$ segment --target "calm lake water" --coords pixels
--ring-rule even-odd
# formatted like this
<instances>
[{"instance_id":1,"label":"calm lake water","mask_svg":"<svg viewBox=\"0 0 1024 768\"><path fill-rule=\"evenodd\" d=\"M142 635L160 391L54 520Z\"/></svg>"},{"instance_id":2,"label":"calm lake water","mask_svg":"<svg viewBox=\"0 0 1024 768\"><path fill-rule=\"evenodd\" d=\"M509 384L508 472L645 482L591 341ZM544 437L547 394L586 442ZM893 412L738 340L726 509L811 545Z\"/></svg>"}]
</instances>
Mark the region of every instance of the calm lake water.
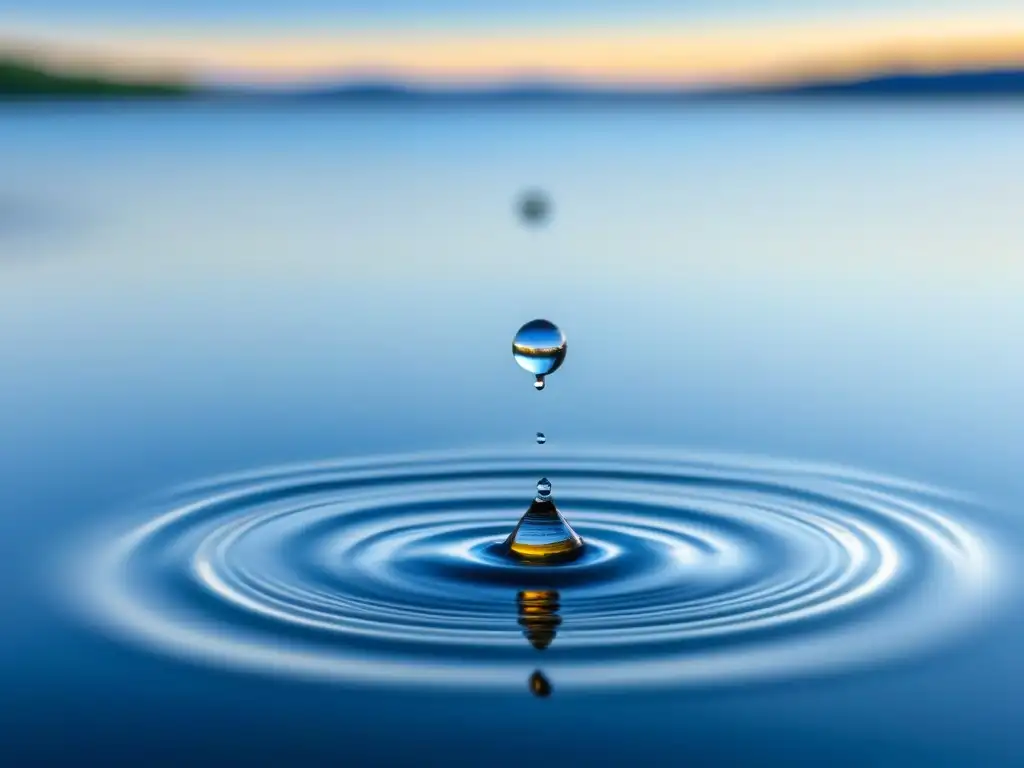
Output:
<instances>
[{"instance_id":1,"label":"calm lake water","mask_svg":"<svg viewBox=\"0 0 1024 768\"><path fill-rule=\"evenodd\" d=\"M794 102L634 108L134 105L5 106L0 112L0 561L6 587L0 593L0 753L10 765L47 761L362 764L1020 764L1024 610L1017 586L1024 496L1024 226L1024 108L1010 104L819 104ZM530 503L540 474L589 548L584 559L560 570L509 565L492 550ZM556 321L570 340L566 362L539 395L508 350L515 329L536 316ZM550 193L554 213L546 226L524 227L515 216L516 195L535 185Z\"/></svg>"}]
</instances>

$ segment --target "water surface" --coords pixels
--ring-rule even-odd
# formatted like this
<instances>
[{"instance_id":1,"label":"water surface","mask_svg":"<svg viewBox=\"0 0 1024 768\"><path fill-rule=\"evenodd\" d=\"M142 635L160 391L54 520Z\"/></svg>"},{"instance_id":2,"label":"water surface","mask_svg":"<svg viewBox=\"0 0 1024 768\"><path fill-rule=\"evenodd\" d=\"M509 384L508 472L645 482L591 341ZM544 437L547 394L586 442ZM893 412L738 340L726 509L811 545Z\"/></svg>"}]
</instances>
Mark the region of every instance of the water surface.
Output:
<instances>
[{"instance_id":1,"label":"water surface","mask_svg":"<svg viewBox=\"0 0 1024 768\"><path fill-rule=\"evenodd\" d=\"M1012 764L1019 753L1021 605L1014 588L1024 484L1020 478L1024 245L1017 202L1024 196L1024 112L1012 105L811 106L792 103L632 109L232 108L184 105L7 107L0 113L0 217L0 439L5 632L0 642L5 752L21 759L127 758L405 762L629 761ZM486 543L510 531L545 473L565 514L593 549L574 569L522 578L492 560ZM514 330L536 316L554 320L571 341L567 361L539 395L507 350ZM96 563L130 532L228 490L245 501L149 539L112 583ZM552 195L552 219L538 229L517 222L517 195L536 186ZM283 657L301 652L316 662L297 675ZM535 697L534 670L543 671L551 696ZM189 569L205 561L220 593ZM253 488L269 482L286 491L253 498ZM367 489L366 471L386 479Z\"/></svg>"}]
</instances>

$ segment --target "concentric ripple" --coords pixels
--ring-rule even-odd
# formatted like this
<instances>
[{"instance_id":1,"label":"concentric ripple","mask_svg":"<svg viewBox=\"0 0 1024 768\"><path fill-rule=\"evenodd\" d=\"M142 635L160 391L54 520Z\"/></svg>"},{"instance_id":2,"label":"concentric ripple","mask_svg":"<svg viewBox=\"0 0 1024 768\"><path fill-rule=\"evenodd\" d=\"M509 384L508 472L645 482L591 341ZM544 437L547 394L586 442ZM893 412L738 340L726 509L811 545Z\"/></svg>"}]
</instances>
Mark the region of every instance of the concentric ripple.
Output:
<instances>
[{"instance_id":1,"label":"concentric ripple","mask_svg":"<svg viewBox=\"0 0 1024 768\"><path fill-rule=\"evenodd\" d=\"M125 636L169 653L253 671L349 682L442 686L522 686L539 665L559 689L730 683L824 672L910 653L949 636L981 615L998 586L991 545L960 519L958 501L929 487L842 469L765 460L632 451L555 453L475 451L305 465L234 476L185 489L162 501L147 521L92 546L70 580L76 605ZM541 457L562 511L588 543L581 559L559 566L534 566L508 561L496 548L531 501ZM542 627L547 648L541 653L526 640L516 604L521 590L545 590L530 605L554 605L560 614Z\"/></svg>"}]
</instances>

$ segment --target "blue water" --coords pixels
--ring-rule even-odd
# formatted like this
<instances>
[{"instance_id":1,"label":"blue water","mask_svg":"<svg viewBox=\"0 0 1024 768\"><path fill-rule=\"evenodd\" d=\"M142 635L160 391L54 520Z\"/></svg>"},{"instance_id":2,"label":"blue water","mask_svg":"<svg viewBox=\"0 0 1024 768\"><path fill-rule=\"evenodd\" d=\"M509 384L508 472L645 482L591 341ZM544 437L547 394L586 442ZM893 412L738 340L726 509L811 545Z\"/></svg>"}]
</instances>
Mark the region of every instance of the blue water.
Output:
<instances>
[{"instance_id":1,"label":"blue water","mask_svg":"<svg viewBox=\"0 0 1024 768\"><path fill-rule=\"evenodd\" d=\"M1024 355L1024 235L1018 211L1024 192L1024 111L1015 105L827 105L792 103L636 109L160 106L20 106L0 110L0 523L5 629L0 636L0 755L15 763L213 760L319 764L494 764L590 762L1007 765L1019 762L1024 610L1017 588L1024 494ZM503 562L492 550L530 503L541 474L551 477L558 506L588 544L584 558L548 572ZM568 358L539 394L508 352L514 331L535 316L553 319L569 338ZM518 223L516 196L534 186L551 194L554 215L542 228ZM530 695L535 669L552 685L548 699Z\"/></svg>"}]
</instances>

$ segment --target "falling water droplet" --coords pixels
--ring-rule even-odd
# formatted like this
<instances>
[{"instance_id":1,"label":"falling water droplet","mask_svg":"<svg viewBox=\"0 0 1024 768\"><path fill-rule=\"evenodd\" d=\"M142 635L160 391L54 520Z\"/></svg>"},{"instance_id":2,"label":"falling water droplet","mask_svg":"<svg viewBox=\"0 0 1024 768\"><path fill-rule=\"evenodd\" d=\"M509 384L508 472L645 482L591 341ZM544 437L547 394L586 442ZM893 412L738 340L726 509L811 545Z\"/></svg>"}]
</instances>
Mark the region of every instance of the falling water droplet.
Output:
<instances>
[{"instance_id":1,"label":"falling water droplet","mask_svg":"<svg viewBox=\"0 0 1024 768\"><path fill-rule=\"evenodd\" d=\"M537 489L538 497L544 499L548 498L550 496L552 487L550 482L547 478L543 478L537 482Z\"/></svg>"},{"instance_id":2,"label":"falling water droplet","mask_svg":"<svg viewBox=\"0 0 1024 768\"><path fill-rule=\"evenodd\" d=\"M536 442L541 445L545 444L547 439L544 433L540 432L537 432L536 437Z\"/></svg>"},{"instance_id":3,"label":"falling water droplet","mask_svg":"<svg viewBox=\"0 0 1024 768\"><path fill-rule=\"evenodd\" d=\"M522 194L518 202L518 212L523 222L532 225L540 224L548 219L551 208L551 201L543 191L536 189L531 189Z\"/></svg>"},{"instance_id":4,"label":"falling water droplet","mask_svg":"<svg viewBox=\"0 0 1024 768\"><path fill-rule=\"evenodd\" d=\"M545 384L544 377L556 371L564 361L567 349L566 337L558 327L546 320L536 319L522 326L516 334L513 343L513 356L517 363L525 370L533 374L536 378L534 385L538 390L543 389Z\"/></svg>"}]
</instances>

